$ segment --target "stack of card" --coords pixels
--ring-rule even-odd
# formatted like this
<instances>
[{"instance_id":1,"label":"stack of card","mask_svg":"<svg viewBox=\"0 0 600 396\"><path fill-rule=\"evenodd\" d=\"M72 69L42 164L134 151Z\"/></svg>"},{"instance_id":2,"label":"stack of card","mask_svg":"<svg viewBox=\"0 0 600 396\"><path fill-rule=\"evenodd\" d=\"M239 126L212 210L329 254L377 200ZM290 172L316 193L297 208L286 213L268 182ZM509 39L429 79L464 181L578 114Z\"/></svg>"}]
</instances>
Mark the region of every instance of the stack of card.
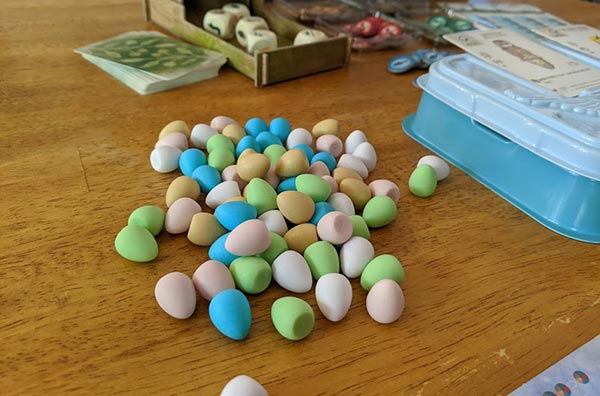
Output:
<instances>
[{"instance_id":1,"label":"stack of card","mask_svg":"<svg viewBox=\"0 0 600 396\"><path fill-rule=\"evenodd\" d=\"M125 33L112 38L76 49L75 52L81 54L84 58L102 69L142 95L158 92L189 84L217 76L219 69L226 61L226 57L220 53L176 40L157 32L151 31L138 31Z\"/></svg>"}]
</instances>

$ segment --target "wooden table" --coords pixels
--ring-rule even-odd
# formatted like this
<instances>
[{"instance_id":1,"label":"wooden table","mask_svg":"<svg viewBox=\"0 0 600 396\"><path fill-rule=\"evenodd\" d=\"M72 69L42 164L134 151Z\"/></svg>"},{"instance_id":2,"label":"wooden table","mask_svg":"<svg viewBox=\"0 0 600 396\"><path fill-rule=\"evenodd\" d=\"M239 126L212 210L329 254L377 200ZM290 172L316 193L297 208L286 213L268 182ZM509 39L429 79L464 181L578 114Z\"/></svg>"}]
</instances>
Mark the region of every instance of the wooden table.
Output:
<instances>
[{"instance_id":1,"label":"wooden table","mask_svg":"<svg viewBox=\"0 0 600 396\"><path fill-rule=\"evenodd\" d=\"M160 94L140 96L72 52L74 48L127 31L146 29L139 0L42 1L4 0L0 13L0 181L2 197L0 252L0 389L2 394L174 394L217 395L228 380L241 372L257 378L274 395L504 395L600 333L600 247L567 239L549 231L456 168L431 198L421 199L409 194L406 183L418 159L429 152L406 136L400 127L404 117L415 111L421 92L410 83L419 73L389 75L384 64L396 51L354 56L349 67L259 89L249 79L225 67L217 78ZM294 127L310 127L323 118L339 119L344 137L354 129L364 130L378 151L379 163L371 178L393 178L401 187L398 218L390 225L372 233L376 254L392 253L405 264L406 311L397 323L379 326L365 312L365 293L355 281L353 303L347 318L339 323L328 322L317 309L313 292L302 296L316 309L316 328L304 342L289 342L278 335L270 320L270 305L285 292L274 284L266 293L250 298L254 319L249 338L236 343L218 333L208 319L206 301L200 300L193 318L181 321L170 318L156 304L153 294L155 282L167 272L180 271L190 275L207 257L207 250L190 244L184 236L159 235L160 257L149 265L124 261L113 249L113 240L134 208L147 204L164 205L164 194L174 174L158 174L149 167L149 154L164 123L180 118L193 125L225 113L243 123L250 117L287 117ZM600 26L599 5L573 0L547 2L533 2L570 21Z\"/></svg>"}]
</instances>

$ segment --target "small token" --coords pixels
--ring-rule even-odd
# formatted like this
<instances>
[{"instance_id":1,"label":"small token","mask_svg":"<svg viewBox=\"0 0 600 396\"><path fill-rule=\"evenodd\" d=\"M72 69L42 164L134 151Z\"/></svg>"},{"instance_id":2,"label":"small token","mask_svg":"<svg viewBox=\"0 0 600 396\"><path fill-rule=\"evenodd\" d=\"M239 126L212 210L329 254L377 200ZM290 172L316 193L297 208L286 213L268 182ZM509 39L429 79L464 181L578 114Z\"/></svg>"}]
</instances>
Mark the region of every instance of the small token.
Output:
<instances>
[{"instance_id":1,"label":"small token","mask_svg":"<svg viewBox=\"0 0 600 396\"><path fill-rule=\"evenodd\" d=\"M367 310L372 319L380 323L385 324L392 323L399 319L404 309L405 303L404 295L400 286L395 281L388 279L382 279L373 286L367 295L366 304Z\"/></svg>"},{"instance_id":2,"label":"small token","mask_svg":"<svg viewBox=\"0 0 600 396\"><path fill-rule=\"evenodd\" d=\"M178 132L182 133L189 138L190 134L190 129L184 121L180 120L176 120L169 123L163 127L159 134L159 139L161 139L167 135L173 132Z\"/></svg>"},{"instance_id":3,"label":"small token","mask_svg":"<svg viewBox=\"0 0 600 396\"><path fill-rule=\"evenodd\" d=\"M431 196L435 192L437 185L437 175L433 167L427 164L422 164L415 169L410 176L408 185L410 192L419 197L425 198Z\"/></svg>"},{"instance_id":4,"label":"small token","mask_svg":"<svg viewBox=\"0 0 600 396\"><path fill-rule=\"evenodd\" d=\"M308 246L318 241L317 230L315 225L308 223L303 223L305 224L300 224L288 230L283 236L287 243L290 250L294 250L301 254L303 254Z\"/></svg>"},{"instance_id":5,"label":"small token","mask_svg":"<svg viewBox=\"0 0 600 396\"><path fill-rule=\"evenodd\" d=\"M236 340L241 340L247 337L250 330L252 317L251 312L250 305L245 295L240 291L236 289L226 289L214 296L209 305L209 316L213 324L221 333L230 338Z\"/></svg>"},{"instance_id":6,"label":"small token","mask_svg":"<svg viewBox=\"0 0 600 396\"><path fill-rule=\"evenodd\" d=\"M379 195L371 198L364 207L362 215L367 225L371 228L377 228L382 227L392 222L395 218L397 214L397 207L395 202L387 195Z\"/></svg>"},{"instance_id":7,"label":"small token","mask_svg":"<svg viewBox=\"0 0 600 396\"><path fill-rule=\"evenodd\" d=\"M249 204L253 205L257 209L258 215L260 215L269 210L277 209L277 193L269 183L262 179L258 178L253 178L248 184L244 190L243 194Z\"/></svg>"},{"instance_id":8,"label":"small token","mask_svg":"<svg viewBox=\"0 0 600 396\"><path fill-rule=\"evenodd\" d=\"M284 118L278 117L270 121L269 127L269 131L277 137L281 142L285 143L287 140L291 132L291 127L289 121Z\"/></svg>"},{"instance_id":9,"label":"small token","mask_svg":"<svg viewBox=\"0 0 600 396\"><path fill-rule=\"evenodd\" d=\"M399 55L394 57L388 62L387 66L387 70L392 73L398 74L407 72L415 67L420 64L416 57L412 55Z\"/></svg>"},{"instance_id":10,"label":"small token","mask_svg":"<svg viewBox=\"0 0 600 396\"><path fill-rule=\"evenodd\" d=\"M271 239L265 223L257 219L252 219L243 222L233 229L226 240L225 245L226 250L234 255L243 256L253 256L261 253L268 249Z\"/></svg>"},{"instance_id":11,"label":"small token","mask_svg":"<svg viewBox=\"0 0 600 396\"><path fill-rule=\"evenodd\" d=\"M171 234L177 234L187 232L190 226L193 216L197 213L202 212L202 208L198 202L188 197L183 197L176 200L169 208L166 213L164 226L165 230Z\"/></svg>"},{"instance_id":12,"label":"small token","mask_svg":"<svg viewBox=\"0 0 600 396\"><path fill-rule=\"evenodd\" d=\"M365 221L363 217L358 215L351 215L350 218L352 222L353 226L353 232L352 236L355 237L357 236L362 237L368 240L370 239L370 232L368 226Z\"/></svg>"},{"instance_id":13,"label":"small token","mask_svg":"<svg viewBox=\"0 0 600 396\"><path fill-rule=\"evenodd\" d=\"M277 196L277 207L285 218L289 221L295 224L300 224L308 222L314 214L315 205L313 200L307 195L301 192L295 191L284 191Z\"/></svg>"},{"instance_id":14,"label":"small token","mask_svg":"<svg viewBox=\"0 0 600 396\"><path fill-rule=\"evenodd\" d=\"M173 180L170 184L167 190L166 195L166 204L169 208L173 202L180 198L184 197L188 197L195 200L199 199L200 193L200 188L197 182L192 178L185 176L180 176Z\"/></svg>"},{"instance_id":15,"label":"small token","mask_svg":"<svg viewBox=\"0 0 600 396\"><path fill-rule=\"evenodd\" d=\"M199 294L208 301L212 300L217 294L224 290L235 288L235 284L230 271L224 264L215 260L208 260L201 264L194 273L192 279L194 285Z\"/></svg>"},{"instance_id":16,"label":"small token","mask_svg":"<svg viewBox=\"0 0 600 396\"><path fill-rule=\"evenodd\" d=\"M165 214L162 208L156 206L148 205L137 208L133 211L129 217L128 221L128 225L137 225L145 228L152 233L153 236L158 235L163 228L165 219Z\"/></svg>"},{"instance_id":17,"label":"small token","mask_svg":"<svg viewBox=\"0 0 600 396\"><path fill-rule=\"evenodd\" d=\"M312 287L312 281L313 281L310 269L303 256L299 253L293 250L286 250L279 255L272 263L273 278L279 286L289 291L296 293L307 293Z\"/></svg>"},{"instance_id":18,"label":"small token","mask_svg":"<svg viewBox=\"0 0 600 396\"><path fill-rule=\"evenodd\" d=\"M191 279L186 275L180 272L171 272L160 278L155 287L154 293L157 302L164 311L171 316L177 319L187 319L194 313L196 306L196 292Z\"/></svg>"},{"instance_id":19,"label":"small token","mask_svg":"<svg viewBox=\"0 0 600 396\"><path fill-rule=\"evenodd\" d=\"M272 271L268 262L262 258L258 257L239 257L232 261L229 268L237 288L249 294L257 294L262 292L268 288L272 278Z\"/></svg>"},{"instance_id":20,"label":"small token","mask_svg":"<svg viewBox=\"0 0 600 396\"><path fill-rule=\"evenodd\" d=\"M437 181L443 180L449 176L450 169L447 163L441 158L434 155L428 155L421 158L418 162L417 167L421 165L426 164L430 165L434 170L436 174Z\"/></svg>"},{"instance_id":21,"label":"small token","mask_svg":"<svg viewBox=\"0 0 600 396\"><path fill-rule=\"evenodd\" d=\"M317 225L317 234L322 241L326 241L336 245L342 244L352 237L353 225L348 215L339 211L333 211L324 215L319 221Z\"/></svg>"},{"instance_id":22,"label":"small token","mask_svg":"<svg viewBox=\"0 0 600 396\"><path fill-rule=\"evenodd\" d=\"M368 292L373 286L375 284L382 279L390 279L400 284L404 281L405 273L402 265L398 259L392 255L388 254L385 254L374 257L365 267L361 275L360 282L361 286Z\"/></svg>"},{"instance_id":23,"label":"small token","mask_svg":"<svg viewBox=\"0 0 600 396\"><path fill-rule=\"evenodd\" d=\"M203 124L196 124L192 130L191 134L190 139L193 145L198 148L205 149L208 139L213 136L219 133L217 130L210 126Z\"/></svg>"},{"instance_id":24,"label":"small token","mask_svg":"<svg viewBox=\"0 0 600 396\"><path fill-rule=\"evenodd\" d=\"M247 220L257 219L257 211L254 206L245 202L227 202L218 206L215 210L214 215L218 221L226 230L230 231L232 230Z\"/></svg>"},{"instance_id":25,"label":"small token","mask_svg":"<svg viewBox=\"0 0 600 396\"><path fill-rule=\"evenodd\" d=\"M340 264L342 272L347 278L355 278L359 277L366 266L374 257L374 248L368 239L358 236L354 236L341 246L339 257L340 255Z\"/></svg>"},{"instance_id":26,"label":"small token","mask_svg":"<svg viewBox=\"0 0 600 396\"><path fill-rule=\"evenodd\" d=\"M296 297L287 296L277 299L273 304L271 308L271 315L272 321L276 329L284 338L295 341L300 340L308 336L312 330L315 322L314 313L310 305L306 302Z\"/></svg>"},{"instance_id":27,"label":"small token","mask_svg":"<svg viewBox=\"0 0 600 396\"><path fill-rule=\"evenodd\" d=\"M142 226L134 225L127 225L116 236L114 244L117 252L123 257L128 260L138 262L150 262L158 256L158 245L151 232Z\"/></svg>"},{"instance_id":28,"label":"small token","mask_svg":"<svg viewBox=\"0 0 600 396\"><path fill-rule=\"evenodd\" d=\"M315 289L315 297L319 308L323 315L329 320L333 322L337 322L343 319L347 314L352 302L352 287L348 279L344 275L337 273L329 273L322 276L317 282Z\"/></svg>"},{"instance_id":29,"label":"small token","mask_svg":"<svg viewBox=\"0 0 600 396\"><path fill-rule=\"evenodd\" d=\"M427 22L427 25L431 26L432 28L437 29L443 27L444 27L448 24L449 20L449 18L445 16L440 15L438 16L434 16L430 18Z\"/></svg>"},{"instance_id":30,"label":"small token","mask_svg":"<svg viewBox=\"0 0 600 396\"><path fill-rule=\"evenodd\" d=\"M191 176L194 181L199 185L202 192L207 193L209 192L222 181L220 172L215 168L209 165L203 165L195 169Z\"/></svg>"},{"instance_id":31,"label":"small token","mask_svg":"<svg viewBox=\"0 0 600 396\"><path fill-rule=\"evenodd\" d=\"M473 23L467 20L463 19L455 18L451 18L448 23L448 27L454 32L455 32L467 31L475 29Z\"/></svg>"},{"instance_id":32,"label":"small token","mask_svg":"<svg viewBox=\"0 0 600 396\"><path fill-rule=\"evenodd\" d=\"M184 176L191 176L194 170L200 166L207 164L207 158L205 154L200 150L195 148L191 148L184 151L179 158L179 168Z\"/></svg>"},{"instance_id":33,"label":"small token","mask_svg":"<svg viewBox=\"0 0 600 396\"><path fill-rule=\"evenodd\" d=\"M235 377L229 381L221 392L220 396L268 396L268 393L263 386L259 384L256 380L246 375L240 375ZM230 6L234 5L245 6L240 3L231 3Z\"/></svg>"},{"instance_id":34,"label":"small token","mask_svg":"<svg viewBox=\"0 0 600 396\"><path fill-rule=\"evenodd\" d=\"M227 231L226 229L222 227L214 215L210 213L203 212L199 212L194 214L191 221L187 235L188 240L192 243L199 246L210 246L219 238L224 235Z\"/></svg>"},{"instance_id":35,"label":"small token","mask_svg":"<svg viewBox=\"0 0 600 396\"><path fill-rule=\"evenodd\" d=\"M217 116L212 119L210 123L210 127L214 129L218 132L222 132L225 127L230 124L237 124L237 122L233 119L229 117L225 116Z\"/></svg>"},{"instance_id":36,"label":"small token","mask_svg":"<svg viewBox=\"0 0 600 396\"><path fill-rule=\"evenodd\" d=\"M179 167L179 159L182 153L177 147L169 146L166 145L157 147L151 152L150 157L150 161L152 168L156 171L160 173L167 173L171 172L175 170Z\"/></svg>"},{"instance_id":37,"label":"small token","mask_svg":"<svg viewBox=\"0 0 600 396\"><path fill-rule=\"evenodd\" d=\"M316 138L326 134L339 135L339 124L337 120L333 119L326 119L318 122L312 129L312 135Z\"/></svg>"},{"instance_id":38,"label":"small token","mask_svg":"<svg viewBox=\"0 0 600 396\"><path fill-rule=\"evenodd\" d=\"M258 255L266 260L269 264L273 264L274 260L283 252L288 251L288 247L287 243L284 238L280 235L274 232L270 231L269 233L270 237L270 244L268 249Z\"/></svg>"},{"instance_id":39,"label":"small token","mask_svg":"<svg viewBox=\"0 0 600 396\"><path fill-rule=\"evenodd\" d=\"M338 273L340 268L339 265L339 256L334 246L329 241L318 241L307 247L304 252L304 257L310 268L314 279L317 280L322 276L328 273Z\"/></svg>"}]
</instances>

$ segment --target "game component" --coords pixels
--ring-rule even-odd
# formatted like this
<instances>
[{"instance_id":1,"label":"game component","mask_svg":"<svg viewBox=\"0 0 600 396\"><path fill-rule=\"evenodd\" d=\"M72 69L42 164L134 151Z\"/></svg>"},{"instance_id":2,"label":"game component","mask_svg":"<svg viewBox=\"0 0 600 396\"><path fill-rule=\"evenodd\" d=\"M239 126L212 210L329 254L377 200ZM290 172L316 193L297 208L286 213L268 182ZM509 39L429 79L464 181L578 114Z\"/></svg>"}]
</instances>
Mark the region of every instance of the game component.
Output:
<instances>
[{"instance_id":1,"label":"game component","mask_svg":"<svg viewBox=\"0 0 600 396\"><path fill-rule=\"evenodd\" d=\"M165 230L171 234L180 234L188 231L193 217L197 213L202 212L202 208L198 202L188 197L182 197L173 202L173 203L168 209L166 213L164 226Z\"/></svg>"},{"instance_id":2,"label":"game component","mask_svg":"<svg viewBox=\"0 0 600 396\"><path fill-rule=\"evenodd\" d=\"M268 393L263 386L259 384L256 380L246 375L240 375L235 377L228 382L225 387L221 392L220 396L268 396Z\"/></svg>"},{"instance_id":3,"label":"game component","mask_svg":"<svg viewBox=\"0 0 600 396\"><path fill-rule=\"evenodd\" d=\"M194 313L196 306L196 291L191 279L186 275L180 272L172 272L162 276L156 284L154 293L156 300L160 307L169 315L177 319L187 319Z\"/></svg>"},{"instance_id":4,"label":"game component","mask_svg":"<svg viewBox=\"0 0 600 396\"><path fill-rule=\"evenodd\" d=\"M151 232L142 226L134 225L126 225L116 236L114 244L116 251L123 257L128 260L138 262L148 262L154 260L158 255L158 245Z\"/></svg>"},{"instance_id":5,"label":"game component","mask_svg":"<svg viewBox=\"0 0 600 396\"><path fill-rule=\"evenodd\" d=\"M252 32L256 30L261 29L268 30L269 28L267 22L262 17L254 16L248 16L240 19L235 26L235 35L238 42L242 47L246 48L248 44L248 35ZM265 124L265 129L260 131L268 130Z\"/></svg>"},{"instance_id":6,"label":"game component","mask_svg":"<svg viewBox=\"0 0 600 396\"><path fill-rule=\"evenodd\" d=\"M328 273L339 273L339 259L338 254L334 246L329 242L320 240L309 245L305 250L303 255L311 270L311 274L316 281L322 276Z\"/></svg>"},{"instance_id":7,"label":"game component","mask_svg":"<svg viewBox=\"0 0 600 396\"><path fill-rule=\"evenodd\" d=\"M388 254L384 254L375 257L366 265L362 272L360 280L361 287L367 291L369 291L376 283L382 279L390 279L400 284L404 281L405 273L402 265L398 259L392 255Z\"/></svg>"},{"instance_id":8,"label":"game component","mask_svg":"<svg viewBox=\"0 0 600 396\"><path fill-rule=\"evenodd\" d=\"M403 312L405 304L405 297L399 284L390 279L382 279L372 287L367 296L366 303L367 311L371 318L377 322L384 324L392 323L399 319Z\"/></svg>"},{"instance_id":9,"label":"game component","mask_svg":"<svg viewBox=\"0 0 600 396\"><path fill-rule=\"evenodd\" d=\"M346 242L342 246L339 253L341 270L344 275L349 278L355 278L359 277L366 266L374 257L374 248L369 240L359 236L353 236Z\"/></svg>"},{"instance_id":10,"label":"game component","mask_svg":"<svg viewBox=\"0 0 600 396\"><path fill-rule=\"evenodd\" d=\"M337 273L330 273L324 275L317 281L315 289L315 297L319 308L322 314L329 320L333 322L337 322L343 319L348 312L352 302L352 287L348 279L344 275Z\"/></svg>"},{"instance_id":11,"label":"game component","mask_svg":"<svg viewBox=\"0 0 600 396\"><path fill-rule=\"evenodd\" d=\"M222 237L227 231L226 229L222 227L214 215L210 213L203 212L199 212L194 214L190 223L187 235L188 240L192 243L199 246L210 246L214 244L216 240Z\"/></svg>"},{"instance_id":12,"label":"game component","mask_svg":"<svg viewBox=\"0 0 600 396\"><path fill-rule=\"evenodd\" d=\"M408 185L410 192L419 197L425 198L431 196L435 192L437 185L437 175L433 167L427 164L422 164L415 169L410 176Z\"/></svg>"},{"instance_id":13,"label":"game component","mask_svg":"<svg viewBox=\"0 0 600 396\"><path fill-rule=\"evenodd\" d=\"M210 302L209 307L209 316L214 326L224 335L235 340L241 340L247 337L250 331L252 316L249 302L245 295L240 291L236 289L226 289L214 296Z\"/></svg>"},{"instance_id":14,"label":"game component","mask_svg":"<svg viewBox=\"0 0 600 396\"><path fill-rule=\"evenodd\" d=\"M279 255L272 263L272 268L273 278L278 285L287 290L294 293L307 293L312 287L312 277L310 268L301 254L293 250L286 250Z\"/></svg>"},{"instance_id":15,"label":"game component","mask_svg":"<svg viewBox=\"0 0 600 396\"><path fill-rule=\"evenodd\" d=\"M294 45L299 45L317 42L322 41L327 39L327 35L323 32L319 30L313 29L303 29L297 33L294 39Z\"/></svg>"},{"instance_id":16,"label":"game component","mask_svg":"<svg viewBox=\"0 0 600 396\"><path fill-rule=\"evenodd\" d=\"M434 155L428 155L421 158L418 162L417 167L424 164L428 164L433 168L436 173L437 179L439 181L443 180L448 177L450 172L450 168L448 164L441 158Z\"/></svg>"},{"instance_id":17,"label":"game component","mask_svg":"<svg viewBox=\"0 0 600 396\"><path fill-rule=\"evenodd\" d=\"M143 206L136 209L130 214L128 221L128 225L136 225L144 227L154 236L158 235L162 230L164 225L165 215L163 209L157 206L147 205L148 206Z\"/></svg>"},{"instance_id":18,"label":"game component","mask_svg":"<svg viewBox=\"0 0 600 396\"><path fill-rule=\"evenodd\" d=\"M447 26L449 22L449 18L445 16L441 15L437 15L439 16L434 16L430 18L427 22L427 26L428 25L434 29L439 29L439 28Z\"/></svg>"},{"instance_id":19,"label":"game component","mask_svg":"<svg viewBox=\"0 0 600 396\"><path fill-rule=\"evenodd\" d=\"M413 55L399 55L394 57L388 62L387 67L388 71L396 74L400 73L404 73L412 69L420 64L420 59L418 59Z\"/></svg>"},{"instance_id":20,"label":"game component","mask_svg":"<svg viewBox=\"0 0 600 396\"><path fill-rule=\"evenodd\" d=\"M242 3L229 3L224 5L223 4L222 10L229 13L233 14L236 18L238 20L244 17L248 17L251 16L249 8L244 4Z\"/></svg>"},{"instance_id":21,"label":"game component","mask_svg":"<svg viewBox=\"0 0 600 396\"><path fill-rule=\"evenodd\" d=\"M315 320L313 311L310 305L306 302L296 297L287 296L277 299L273 304L271 308L271 315L272 321L277 331L285 338L294 341L303 339L309 335L313 328Z\"/></svg>"},{"instance_id":22,"label":"game component","mask_svg":"<svg viewBox=\"0 0 600 396\"><path fill-rule=\"evenodd\" d=\"M383 21L379 27L376 37L379 38L387 38L402 35L403 31L402 27L400 25L387 21Z\"/></svg>"},{"instance_id":23,"label":"game component","mask_svg":"<svg viewBox=\"0 0 600 396\"><path fill-rule=\"evenodd\" d=\"M234 34L234 29L237 19L237 17L233 14L220 9L214 9L206 12L203 19L203 29L217 36L227 40L232 38Z\"/></svg>"},{"instance_id":24,"label":"game component","mask_svg":"<svg viewBox=\"0 0 600 396\"><path fill-rule=\"evenodd\" d=\"M267 261L260 257L240 257L233 260L229 267L229 269L233 277L236 287L243 292L251 294L257 294L262 292L268 288L272 278L272 272L271 267Z\"/></svg>"},{"instance_id":25,"label":"game component","mask_svg":"<svg viewBox=\"0 0 600 396\"><path fill-rule=\"evenodd\" d=\"M196 270L193 275L192 280L195 287L198 292L205 300L210 301L219 293L224 290L235 288L235 284L230 271L224 264L215 260L208 260L201 264Z\"/></svg>"},{"instance_id":26,"label":"game component","mask_svg":"<svg viewBox=\"0 0 600 396\"><path fill-rule=\"evenodd\" d=\"M246 48L248 53L254 54L258 52L268 51L277 48L277 37L275 33L269 30L263 29L257 29L247 33L246 36L247 46Z\"/></svg>"}]
</instances>

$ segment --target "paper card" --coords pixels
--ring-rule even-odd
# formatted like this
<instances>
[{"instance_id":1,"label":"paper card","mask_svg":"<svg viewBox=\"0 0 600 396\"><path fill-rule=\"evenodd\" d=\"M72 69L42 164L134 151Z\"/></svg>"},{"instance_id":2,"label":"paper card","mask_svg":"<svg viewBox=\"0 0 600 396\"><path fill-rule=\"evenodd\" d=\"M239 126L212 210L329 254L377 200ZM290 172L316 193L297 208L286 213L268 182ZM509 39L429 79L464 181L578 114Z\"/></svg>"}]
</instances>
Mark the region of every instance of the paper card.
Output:
<instances>
[{"instance_id":1,"label":"paper card","mask_svg":"<svg viewBox=\"0 0 600 396\"><path fill-rule=\"evenodd\" d=\"M568 25L565 26L537 29L532 30L536 33L558 43L586 54L600 60L600 30L586 25Z\"/></svg>"},{"instance_id":2,"label":"paper card","mask_svg":"<svg viewBox=\"0 0 600 396\"><path fill-rule=\"evenodd\" d=\"M549 90L554 91L566 97L573 97L579 95L583 89L600 86L600 70L594 69L557 52L547 48L511 30L504 28L492 30L461 32L444 35L445 39L463 49L467 52L483 60L508 72L537 84Z\"/></svg>"},{"instance_id":3,"label":"paper card","mask_svg":"<svg viewBox=\"0 0 600 396\"><path fill-rule=\"evenodd\" d=\"M537 376L510 394L510 396L600 396L600 336L598 336Z\"/></svg>"}]
</instances>

